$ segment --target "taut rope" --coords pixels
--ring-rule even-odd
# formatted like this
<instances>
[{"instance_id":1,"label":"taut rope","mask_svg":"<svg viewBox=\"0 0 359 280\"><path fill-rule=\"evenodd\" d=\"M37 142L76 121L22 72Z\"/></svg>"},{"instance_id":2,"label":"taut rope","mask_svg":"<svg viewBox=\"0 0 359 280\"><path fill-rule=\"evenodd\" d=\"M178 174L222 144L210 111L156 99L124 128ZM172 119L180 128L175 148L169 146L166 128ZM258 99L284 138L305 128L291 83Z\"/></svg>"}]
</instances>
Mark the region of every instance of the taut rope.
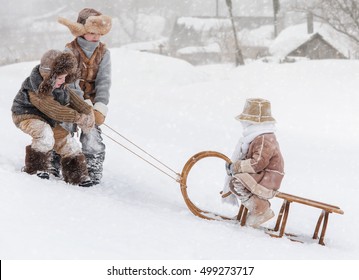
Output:
<instances>
[{"instance_id":1,"label":"taut rope","mask_svg":"<svg viewBox=\"0 0 359 280\"><path fill-rule=\"evenodd\" d=\"M156 162L169 170L172 174L163 170L151 162L129 148L112 137L107 134L103 132L101 133L117 144L121 146L139 158L143 160L161 172L177 182L180 183L182 195L186 204L189 209L194 215L204 219L211 220L231 220L232 218L225 217L208 211L202 210L195 205L189 198L187 191L187 178L191 169L197 161L207 157L217 157L222 159L226 161L226 162L230 162L230 159L224 155L218 152L212 151L206 151L198 153L190 158L184 166L181 174L175 171L167 165L160 161L143 149L108 125L104 124L103 125L116 134L148 156ZM176 176L172 175L175 174Z\"/></svg>"},{"instance_id":2,"label":"taut rope","mask_svg":"<svg viewBox=\"0 0 359 280\"><path fill-rule=\"evenodd\" d=\"M154 164L137 153L133 151L112 137L107 134L102 132L103 136L104 135L133 154L149 164L158 170L163 173L177 182L181 181L180 180L180 174L159 160L143 149L127 138L106 124L102 124L106 127L118 135L132 145L154 160L161 165L166 168L173 173L171 176L168 172L166 172ZM173 174L175 174L178 177L174 177Z\"/></svg>"}]
</instances>

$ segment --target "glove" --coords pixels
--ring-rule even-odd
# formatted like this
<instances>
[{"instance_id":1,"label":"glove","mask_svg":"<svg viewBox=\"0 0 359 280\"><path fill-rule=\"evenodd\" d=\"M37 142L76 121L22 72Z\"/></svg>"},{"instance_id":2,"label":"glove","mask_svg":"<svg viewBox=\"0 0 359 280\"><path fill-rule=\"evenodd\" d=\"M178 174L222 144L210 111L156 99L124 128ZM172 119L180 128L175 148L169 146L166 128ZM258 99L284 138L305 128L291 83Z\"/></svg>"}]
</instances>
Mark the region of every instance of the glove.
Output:
<instances>
[{"instance_id":1,"label":"glove","mask_svg":"<svg viewBox=\"0 0 359 280\"><path fill-rule=\"evenodd\" d=\"M226 162L225 166L227 175L229 176L233 176L233 164L231 163Z\"/></svg>"},{"instance_id":2,"label":"glove","mask_svg":"<svg viewBox=\"0 0 359 280\"><path fill-rule=\"evenodd\" d=\"M100 112L96 110L94 110L94 112L95 124L99 126L103 124L105 120L105 116Z\"/></svg>"},{"instance_id":3,"label":"glove","mask_svg":"<svg viewBox=\"0 0 359 280\"><path fill-rule=\"evenodd\" d=\"M75 121L84 133L89 133L92 128L93 128L95 124L95 120L93 110L88 114L80 114L77 120Z\"/></svg>"}]
</instances>

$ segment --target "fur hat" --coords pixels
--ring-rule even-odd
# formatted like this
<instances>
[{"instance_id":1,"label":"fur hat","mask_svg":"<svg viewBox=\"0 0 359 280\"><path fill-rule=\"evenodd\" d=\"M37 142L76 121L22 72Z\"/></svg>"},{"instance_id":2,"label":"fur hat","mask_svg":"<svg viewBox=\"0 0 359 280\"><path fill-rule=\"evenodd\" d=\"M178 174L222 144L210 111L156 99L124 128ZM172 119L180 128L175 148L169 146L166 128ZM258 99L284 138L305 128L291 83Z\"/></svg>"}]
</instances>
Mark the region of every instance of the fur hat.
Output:
<instances>
[{"instance_id":1,"label":"fur hat","mask_svg":"<svg viewBox=\"0 0 359 280\"><path fill-rule=\"evenodd\" d=\"M247 99L243 111L240 115L235 118L240 121L245 121L254 123L275 122L275 119L272 117L271 112L271 105L269 101L264 99L258 98L255 98L251 99Z\"/></svg>"},{"instance_id":2,"label":"fur hat","mask_svg":"<svg viewBox=\"0 0 359 280\"><path fill-rule=\"evenodd\" d=\"M79 12L77 22L73 22L67 19L60 17L58 20L58 22L68 27L72 34L76 37L82 36L87 33L93 33L101 35L106 35L110 30L112 26L112 20L110 16L104 15L94 9L86 8Z\"/></svg>"},{"instance_id":3,"label":"fur hat","mask_svg":"<svg viewBox=\"0 0 359 280\"><path fill-rule=\"evenodd\" d=\"M40 61L40 65L39 70L44 79L39 86L39 91L38 89L40 95L46 95L51 93L53 88L53 84L55 80L58 75L67 74L66 79L66 83L74 82L78 77L77 58L70 52L66 51L62 52L58 50L54 50L53 49L44 53Z\"/></svg>"}]
</instances>

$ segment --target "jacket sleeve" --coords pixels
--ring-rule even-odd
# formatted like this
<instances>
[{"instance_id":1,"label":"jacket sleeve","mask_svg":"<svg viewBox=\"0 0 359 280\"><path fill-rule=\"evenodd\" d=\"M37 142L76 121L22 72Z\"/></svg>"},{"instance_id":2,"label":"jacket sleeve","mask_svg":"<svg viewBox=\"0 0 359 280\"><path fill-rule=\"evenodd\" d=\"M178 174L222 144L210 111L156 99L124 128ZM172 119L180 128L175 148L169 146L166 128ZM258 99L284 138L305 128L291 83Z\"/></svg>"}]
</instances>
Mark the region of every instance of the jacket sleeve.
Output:
<instances>
[{"instance_id":1,"label":"jacket sleeve","mask_svg":"<svg viewBox=\"0 0 359 280\"><path fill-rule=\"evenodd\" d=\"M107 106L109 102L111 82L111 62L110 51L107 49L101 62L99 66L99 69L97 74L95 83L96 95L94 99L94 109L99 111L100 112L105 116L107 115L108 110Z\"/></svg>"},{"instance_id":2,"label":"jacket sleeve","mask_svg":"<svg viewBox=\"0 0 359 280\"><path fill-rule=\"evenodd\" d=\"M251 144L249 150L252 151L252 155L249 159L241 160L235 162L235 169L236 173L258 173L264 170L268 165L273 155L273 150L270 142L265 140L265 136L261 135L254 140Z\"/></svg>"},{"instance_id":3,"label":"jacket sleeve","mask_svg":"<svg viewBox=\"0 0 359 280\"><path fill-rule=\"evenodd\" d=\"M68 90L70 97L70 106L77 111L81 113L87 114L91 113L92 109L92 106L91 106L87 103L80 97L77 94L77 93L72 90L68 88L66 89Z\"/></svg>"},{"instance_id":4,"label":"jacket sleeve","mask_svg":"<svg viewBox=\"0 0 359 280\"><path fill-rule=\"evenodd\" d=\"M29 97L30 101L36 108L49 117L54 120L60 122L69 122L74 123L79 119L80 115L77 111L68 107L62 105L58 102L51 96L47 96L43 98L40 98L37 94L33 92L29 92Z\"/></svg>"}]
</instances>

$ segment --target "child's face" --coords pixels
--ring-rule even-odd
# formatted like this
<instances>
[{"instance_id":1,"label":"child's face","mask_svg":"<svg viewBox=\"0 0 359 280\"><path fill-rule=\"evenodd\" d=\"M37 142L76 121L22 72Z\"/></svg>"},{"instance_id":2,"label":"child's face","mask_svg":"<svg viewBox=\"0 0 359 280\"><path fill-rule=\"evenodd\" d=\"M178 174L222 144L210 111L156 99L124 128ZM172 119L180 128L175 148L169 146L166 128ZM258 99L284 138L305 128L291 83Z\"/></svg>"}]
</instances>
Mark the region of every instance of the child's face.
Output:
<instances>
[{"instance_id":1,"label":"child's face","mask_svg":"<svg viewBox=\"0 0 359 280\"><path fill-rule=\"evenodd\" d=\"M97 42L99 41L101 36L100 34L91 33L87 33L82 37L86 38L84 39L91 42Z\"/></svg>"},{"instance_id":2,"label":"child's face","mask_svg":"<svg viewBox=\"0 0 359 280\"><path fill-rule=\"evenodd\" d=\"M63 75L58 75L55 80L55 83L54 88L59 88L65 83L65 79L67 75L68 74L61 74Z\"/></svg>"}]
</instances>

